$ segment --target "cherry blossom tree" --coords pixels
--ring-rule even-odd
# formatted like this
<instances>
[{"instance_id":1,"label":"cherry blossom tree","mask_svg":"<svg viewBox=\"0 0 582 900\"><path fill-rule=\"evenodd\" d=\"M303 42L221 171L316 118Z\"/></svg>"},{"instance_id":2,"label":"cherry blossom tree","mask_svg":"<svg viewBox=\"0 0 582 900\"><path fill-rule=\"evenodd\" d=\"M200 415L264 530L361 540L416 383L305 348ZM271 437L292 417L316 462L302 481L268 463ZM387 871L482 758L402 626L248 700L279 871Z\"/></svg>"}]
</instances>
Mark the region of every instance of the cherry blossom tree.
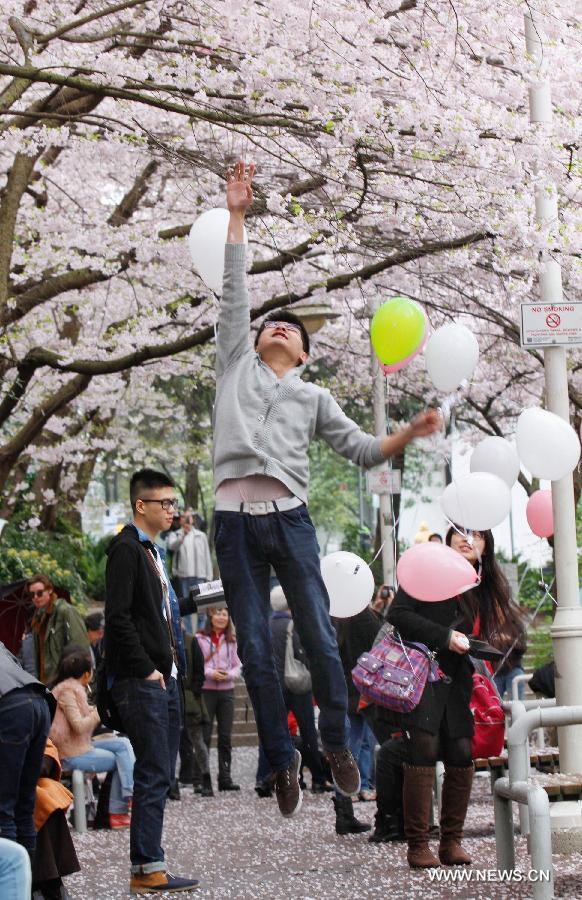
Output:
<instances>
[{"instance_id":1,"label":"cherry blossom tree","mask_svg":"<svg viewBox=\"0 0 582 900\"><path fill-rule=\"evenodd\" d=\"M473 0L459 4L421 0L293 0L273 6L247 0L200 6L187 0L107 2L103 0L5 0L0 51L0 483L6 496L28 483L31 470L44 472L35 489L50 504L63 489L75 503L97 455L120 445L115 420L124 422L123 438L146 409L163 421L169 410L157 387L164 380L185 376L209 384L217 302L190 266L184 238L199 211L224 203L224 167L242 154L257 163L256 200L249 223L252 319L281 306L328 300L342 316L318 335L313 354L333 361L333 389L362 396L369 379L366 307L376 299L402 292L424 303L433 324L459 315L479 333L483 363L462 408L466 422L489 431L507 430L527 398L538 401L542 390L540 358L518 350L518 304L535 290L539 249L548 247L562 265L566 296L574 296L579 280L579 246L576 242L577 111L580 57L573 0L535 2L552 42L547 58L555 103L554 130L534 135L525 109L527 81L536 75L524 49L521 1L504 0L487 8ZM540 229L533 211L533 183L546 179L559 190L560 221ZM418 366L391 380L395 401L424 392ZM580 417L580 364L572 362L571 407Z\"/></svg>"}]
</instances>

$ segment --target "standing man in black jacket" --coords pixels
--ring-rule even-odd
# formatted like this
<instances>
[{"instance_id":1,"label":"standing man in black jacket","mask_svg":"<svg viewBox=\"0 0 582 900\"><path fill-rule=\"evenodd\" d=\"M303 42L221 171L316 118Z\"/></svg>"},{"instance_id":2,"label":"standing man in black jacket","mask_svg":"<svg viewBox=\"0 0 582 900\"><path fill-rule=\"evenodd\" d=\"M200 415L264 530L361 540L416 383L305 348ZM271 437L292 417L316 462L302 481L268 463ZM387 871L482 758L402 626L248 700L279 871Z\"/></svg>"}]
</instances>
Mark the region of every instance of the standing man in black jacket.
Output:
<instances>
[{"instance_id":1,"label":"standing man in black jacket","mask_svg":"<svg viewBox=\"0 0 582 900\"><path fill-rule=\"evenodd\" d=\"M134 474L129 484L133 521L110 544L106 571L105 650L106 668L112 697L136 756L130 841L131 877L130 889L132 894L184 891L195 888L199 881L172 876L167 872L161 841L165 804L175 768L180 730L180 705L177 678L185 673L185 658L180 623L180 609L165 568L165 552L155 544L156 535L169 527L178 504L173 481L163 473L145 469Z\"/></svg>"}]
</instances>

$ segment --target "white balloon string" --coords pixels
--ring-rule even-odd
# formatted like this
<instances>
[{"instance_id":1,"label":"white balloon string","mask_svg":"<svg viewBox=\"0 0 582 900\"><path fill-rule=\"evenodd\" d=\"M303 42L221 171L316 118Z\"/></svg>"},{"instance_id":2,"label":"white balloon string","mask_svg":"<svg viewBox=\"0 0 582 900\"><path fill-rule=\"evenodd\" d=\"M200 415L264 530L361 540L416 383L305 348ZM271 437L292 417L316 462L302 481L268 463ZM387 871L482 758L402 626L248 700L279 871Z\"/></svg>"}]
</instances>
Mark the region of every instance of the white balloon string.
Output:
<instances>
[{"instance_id":1,"label":"white balloon string","mask_svg":"<svg viewBox=\"0 0 582 900\"><path fill-rule=\"evenodd\" d=\"M546 583L543 571L542 554L542 540L540 537L539 546L539 563L540 579L541 585L544 590L544 595L542 601L549 597L556 607L558 605L556 600L551 593L549 587Z\"/></svg>"},{"instance_id":2,"label":"white balloon string","mask_svg":"<svg viewBox=\"0 0 582 900\"><path fill-rule=\"evenodd\" d=\"M539 560L540 584L544 592L535 609L525 626L526 633L535 620L536 617L547 597L557 606L557 602L551 593L549 587L546 583L543 571L542 557L542 539L540 538L539 548L540 550ZM494 673L494 677L498 673L506 661L519 639L520 635L515 639L506 653L499 663ZM526 573L524 573L524 578Z\"/></svg>"},{"instance_id":3,"label":"white balloon string","mask_svg":"<svg viewBox=\"0 0 582 900\"><path fill-rule=\"evenodd\" d=\"M465 530L461 530L448 516L445 516L446 520L448 523L449 527L452 527L455 532L464 537L466 537L466 533L467 534Z\"/></svg>"},{"instance_id":4,"label":"white balloon string","mask_svg":"<svg viewBox=\"0 0 582 900\"><path fill-rule=\"evenodd\" d=\"M382 542L382 543L376 554L374 556L370 564L371 565L376 561L382 552L383 549L386 543L387 539Z\"/></svg>"},{"instance_id":5,"label":"white balloon string","mask_svg":"<svg viewBox=\"0 0 582 900\"><path fill-rule=\"evenodd\" d=\"M450 422L451 415L456 406L461 402L464 393L469 386L468 380L464 379L460 384L457 390L447 395L443 400L437 409L440 413L443 419L446 428Z\"/></svg>"}]
</instances>

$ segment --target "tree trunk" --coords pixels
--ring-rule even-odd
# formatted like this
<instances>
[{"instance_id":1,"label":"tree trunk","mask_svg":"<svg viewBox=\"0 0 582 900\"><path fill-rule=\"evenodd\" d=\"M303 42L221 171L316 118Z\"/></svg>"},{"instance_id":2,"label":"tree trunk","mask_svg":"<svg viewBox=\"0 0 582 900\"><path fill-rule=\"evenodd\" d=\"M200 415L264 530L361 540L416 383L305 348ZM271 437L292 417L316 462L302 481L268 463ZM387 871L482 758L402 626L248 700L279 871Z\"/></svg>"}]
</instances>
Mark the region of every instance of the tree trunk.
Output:
<instances>
[{"instance_id":1,"label":"tree trunk","mask_svg":"<svg viewBox=\"0 0 582 900\"><path fill-rule=\"evenodd\" d=\"M199 504L199 467L197 461L189 461L186 463L185 476L184 501L186 506L191 508L197 511Z\"/></svg>"}]
</instances>

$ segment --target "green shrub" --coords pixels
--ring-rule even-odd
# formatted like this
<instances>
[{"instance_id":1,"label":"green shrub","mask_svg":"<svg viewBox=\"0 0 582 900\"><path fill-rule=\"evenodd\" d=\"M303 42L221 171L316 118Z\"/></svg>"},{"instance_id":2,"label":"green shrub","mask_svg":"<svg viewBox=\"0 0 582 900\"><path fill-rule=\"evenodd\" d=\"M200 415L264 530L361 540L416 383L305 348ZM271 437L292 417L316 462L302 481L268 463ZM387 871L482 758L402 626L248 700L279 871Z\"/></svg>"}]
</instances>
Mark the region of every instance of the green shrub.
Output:
<instances>
[{"instance_id":1,"label":"green shrub","mask_svg":"<svg viewBox=\"0 0 582 900\"><path fill-rule=\"evenodd\" d=\"M84 607L88 601L103 601L105 593L105 575L106 551L112 535L96 540L75 530L66 522L59 520L56 532L46 532L33 529L26 524L26 519L21 516L12 518L2 533L0 544L0 583L5 584L29 578L37 574L46 574L55 585L67 590L75 604Z\"/></svg>"},{"instance_id":2,"label":"green shrub","mask_svg":"<svg viewBox=\"0 0 582 900\"><path fill-rule=\"evenodd\" d=\"M527 656L531 666L535 669L549 662L553 659L553 648L550 633L550 625L548 621L548 624L539 626L528 632L528 645Z\"/></svg>"},{"instance_id":3,"label":"green shrub","mask_svg":"<svg viewBox=\"0 0 582 900\"><path fill-rule=\"evenodd\" d=\"M3 535L2 548L0 555L0 583L5 584L30 578L38 574L45 574L56 586L64 588L70 593L72 601L83 608L87 598L84 582L76 568L74 558L68 563L61 547L58 553L51 552L53 548L46 546L46 541L40 541L35 545L35 541L30 536L16 535Z\"/></svg>"}]
</instances>

